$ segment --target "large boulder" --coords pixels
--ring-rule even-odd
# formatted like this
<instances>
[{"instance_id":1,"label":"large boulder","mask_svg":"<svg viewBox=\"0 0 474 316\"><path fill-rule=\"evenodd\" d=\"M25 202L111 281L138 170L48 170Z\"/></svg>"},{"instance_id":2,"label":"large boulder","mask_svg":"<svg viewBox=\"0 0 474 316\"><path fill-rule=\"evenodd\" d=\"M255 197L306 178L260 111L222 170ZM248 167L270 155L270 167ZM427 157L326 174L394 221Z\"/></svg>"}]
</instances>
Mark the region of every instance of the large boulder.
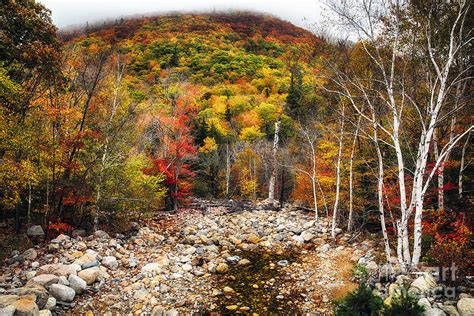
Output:
<instances>
[{"instance_id":1,"label":"large boulder","mask_svg":"<svg viewBox=\"0 0 474 316\"><path fill-rule=\"evenodd\" d=\"M54 296L57 300L67 302L72 302L75 296L76 292L70 287L64 285L58 284L53 284L50 288L50 294Z\"/></svg>"},{"instance_id":2,"label":"large boulder","mask_svg":"<svg viewBox=\"0 0 474 316\"><path fill-rule=\"evenodd\" d=\"M118 267L118 263L117 259L113 256L107 256L102 259L102 265L106 267L111 270L116 270Z\"/></svg>"},{"instance_id":3,"label":"large boulder","mask_svg":"<svg viewBox=\"0 0 474 316\"><path fill-rule=\"evenodd\" d=\"M452 316L460 316L460 315L456 307L451 305L444 305L440 306L440 309L444 311L447 315Z\"/></svg>"},{"instance_id":4,"label":"large boulder","mask_svg":"<svg viewBox=\"0 0 474 316\"><path fill-rule=\"evenodd\" d=\"M87 285L91 285L92 284L96 281L99 276L100 271L98 267L93 267L80 271L78 274L79 277L85 281L86 281Z\"/></svg>"},{"instance_id":5,"label":"large boulder","mask_svg":"<svg viewBox=\"0 0 474 316\"><path fill-rule=\"evenodd\" d=\"M95 237L103 239L110 238L110 236L106 232L101 230L97 230L94 234Z\"/></svg>"},{"instance_id":6,"label":"large boulder","mask_svg":"<svg viewBox=\"0 0 474 316\"><path fill-rule=\"evenodd\" d=\"M43 275L39 275L29 280L28 283L29 284L35 283L45 287L47 287L53 284L58 283L59 277L53 274L41 274Z\"/></svg>"},{"instance_id":7,"label":"large boulder","mask_svg":"<svg viewBox=\"0 0 474 316\"><path fill-rule=\"evenodd\" d=\"M38 316L39 314L39 309L37 305L34 301L27 299L18 299L20 300L16 301L14 305L16 310L15 312L15 316Z\"/></svg>"},{"instance_id":8,"label":"large boulder","mask_svg":"<svg viewBox=\"0 0 474 316\"><path fill-rule=\"evenodd\" d=\"M45 274L54 274L58 276L63 276L67 277L71 274L77 274L77 266L72 264L68 265L62 264L47 264L40 267L37 272L38 275Z\"/></svg>"},{"instance_id":9,"label":"large boulder","mask_svg":"<svg viewBox=\"0 0 474 316\"><path fill-rule=\"evenodd\" d=\"M28 284L18 289L17 294L20 296L27 296L34 295L36 298L36 304L38 305L39 309L42 309L45 305L48 299L49 295L47 290L41 285L35 283L33 284Z\"/></svg>"},{"instance_id":10,"label":"large boulder","mask_svg":"<svg viewBox=\"0 0 474 316\"><path fill-rule=\"evenodd\" d=\"M22 257L26 260L32 261L36 259L38 254L37 253L35 249L31 248L27 250L22 254Z\"/></svg>"},{"instance_id":11,"label":"large boulder","mask_svg":"<svg viewBox=\"0 0 474 316\"><path fill-rule=\"evenodd\" d=\"M35 225L30 227L29 227L27 231L27 236L32 237L42 237L45 235L44 231L40 225Z\"/></svg>"},{"instance_id":12,"label":"large boulder","mask_svg":"<svg viewBox=\"0 0 474 316\"><path fill-rule=\"evenodd\" d=\"M33 243L33 244L37 244L43 241L44 241L45 235L44 231L40 225L36 225L29 227L27 231L27 235Z\"/></svg>"},{"instance_id":13,"label":"large boulder","mask_svg":"<svg viewBox=\"0 0 474 316\"><path fill-rule=\"evenodd\" d=\"M71 236L74 238L81 237L85 237L87 234L85 230L83 229L76 229L72 231Z\"/></svg>"},{"instance_id":14,"label":"large boulder","mask_svg":"<svg viewBox=\"0 0 474 316\"><path fill-rule=\"evenodd\" d=\"M86 269L92 267L98 266L99 264L97 256L97 254L93 253L87 253L82 256L74 261L74 264L76 264L82 267L82 269Z\"/></svg>"},{"instance_id":15,"label":"large boulder","mask_svg":"<svg viewBox=\"0 0 474 316\"><path fill-rule=\"evenodd\" d=\"M446 316L446 313L440 309L436 308L432 308L425 310L424 315L429 316Z\"/></svg>"},{"instance_id":16,"label":"large boulder","mask_svg":"<svg viewBox=\"0 0 474 316\"><path fill-rule=\"evenodd\" d=\"M2 308L1 306L0 309L0 315L3 316L13 316L16 310L15 306L13 305L9 305Z\"/></svg>"},{"instance_id":17,"label":"large boulder","mask_svg":"<svg viewBox=\"0 0 474 316\"><path fill-rule=\"evenodd\" d=\"M414 280L409 289L410 292L417 294L429 294L429 292L437 286L437 283L433 276L429 273L426 273Z\"/></svg>"},{"instance_id":18,"label":"large boulder","mask_svg":"<svg viewBox=\"0 0 474 316\"><path fill-rule=\"evenodd\" d=\"M162 270L168 267L170 263L168 258L166 255L162 255L158 260L152 263L149 263L142 267L141 271L144 273L161 273Z\"/></svg>"},{"instance_id":19,"label":"large boulder","mask_svg":"<svg viewBox=\"0 0 474 316\"><path fill-rule=\"evenodd\" d=\"M85 291L85 290L87 286L87 282L79 277L79 276L74 275L70 275L68 279L69 285L74 290L76 294L80 294Z\"/></svg>"},{"instance_id":20,"label":"large boulder","mask_svg":"<svg viewBox=\"0 0 474 316\"><path fill-rule=\"evenodd\" d=\"M470 316L474 315L474 298L462 298L458 301L457 306L458 310L461 316Z\"/></svg>"}]
</instances>

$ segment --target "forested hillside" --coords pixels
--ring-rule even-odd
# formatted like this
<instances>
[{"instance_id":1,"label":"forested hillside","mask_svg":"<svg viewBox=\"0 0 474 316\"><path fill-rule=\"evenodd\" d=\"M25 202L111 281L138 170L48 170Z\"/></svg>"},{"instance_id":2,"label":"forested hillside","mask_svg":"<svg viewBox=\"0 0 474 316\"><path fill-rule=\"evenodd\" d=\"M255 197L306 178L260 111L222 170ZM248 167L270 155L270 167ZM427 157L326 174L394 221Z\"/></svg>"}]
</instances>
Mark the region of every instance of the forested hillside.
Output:
<instances>
[{"instance_id":1,"label":"forested hillside","mask_svg":"<svg viewBox=\"0 0 474 316\"><path fill-rule=\"evenodd\" d=\"M457 264L465 275L470 273L468 259L473 257L472 238L472 149L472 55L472 9L467 3L447 4L408 3L370 10L357 1L351 4L335 2L329 5L351 35L351 41L320 36L272 16L246 12L197 14L176 14L116 20L67 31L56 30L45 7L33 1L8 1L0 10L0 204L4 229L20 234L33 225L41 225L50 237L79 228L89 230L124 230L132 222L156 218L163 210L177 212L206 201L241 201L234 205L258 205L264 209L291 208L312 213L316 221L322 218L330 223L327 231L334 242L342 230L350 234L376 233L391 273L404 273L424 262L439 265Z\"/></svg>"},{"instance_id":2,"label":"forested hillside","mask_svg":"<svg viewBox=\"0 0 474 316\"><path fill-rule=\"evenodd\" d=\"M297 136L294 127L297 121L315 112L322 100L315 87L317 80L314 76L322 67L321 56L324 43L309 32L272 17L246 14L165 16L125 21L85 31L88 35L71 37L66 35L59 66L51 79L38 72L37 76L46 91L39 91L23 109L8 108L17 130L9 129L10 153L18 152L21 142L23 161L19 165L12 159L18 175L6 178L12 185L6 185L2 202L12 210L18 202L22 212L31 197L31 212L63 216L76 215L88 217L102 207L103 215L135 217L140 214L149 215L165 206L176 210L191 193L198 196L256 199L267 195L272 141L276 122L281 121L281 140L286 143ZM290 197L295 186L287 169L284 198ZM301 178L294 194L303 199L309 198L300 192L307 182ZM328 105L321 111L331 111Z\"/></svg>"}]
</instances>

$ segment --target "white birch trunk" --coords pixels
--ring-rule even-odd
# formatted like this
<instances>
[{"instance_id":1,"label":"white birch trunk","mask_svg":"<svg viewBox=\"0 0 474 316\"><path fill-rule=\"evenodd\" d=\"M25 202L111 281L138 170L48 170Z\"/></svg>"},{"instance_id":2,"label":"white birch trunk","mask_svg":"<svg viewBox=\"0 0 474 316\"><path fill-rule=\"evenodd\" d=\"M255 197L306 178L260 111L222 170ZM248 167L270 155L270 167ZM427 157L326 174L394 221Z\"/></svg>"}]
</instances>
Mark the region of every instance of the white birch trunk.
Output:
<instances>
[{"instance_id":1,"label":"white birch trunk","mask_svg":"<svg viewBox=\"0 0 474 316\"><path fill-rule=\"evenodd\" d=\"M373 126L374 130L373 138L375 145L377 154L378 162L377 190L377 197L379 212L381 227L384 243L385 252L387 263L391 269L390 261L391 255L391 251L387 231L385 222L385 218L383 198L384 174L384 170L383 159L379 144L377 129L377 126L374 122Z\"/></svg>"},{"instance_id":2,"label":"white birch trunk","mask_svg":"<svg viewBox=\"0 0 474 316\"><path fill-rule=\"evenodd\" d=\"M273 145L272 152L272 170L269 183L269 188L268 199L273 200L274 200L275 194L275 186L277 174L277 156L279 137L280 124L281 124L280 120L278 120L275 124L275 128Z\"/></svg>"},{"instance_id":3,"label":"white birch trunk","mask_svg":"<svg viewBox=\"0 0 474 316\"><path fill-rule=\"evenodd\" d=\"M361 119L361 116L359 116L353 140L350 157L349 166L349 212L348 219L347 230L350 231L352 230L353 220L353 163L356 143L359 131Z\"/></svg>"},{"instance_id":4,"label":"white birch trunk","mask_svg":"<svg viewBox=\"0 0 474 316\"><path fill-rule=\"evenodd\" d=\"M316 187L317 185L315 176L313 173L313 177L311 177L312 188L313 200L314 206L315 218L316 222L319 218L318 211L317 198Z\"/></svg>"},{"instance_id":5,"label":"white birch trunk","mask_svg":"<svg viewBox=\"0 0 474 316\"><path fill-rule=\"evenodd\" d=\"M458 178L458 194L460 199L464 198L463 197L463 173L465 169L465 157L467 148L469 144L470 137L470 133L469 133L461 151L460 166Z\"/></svg>"},{"instance_id":6,"label":"white birch trunk","mask_svg":"<svg viewBox=\"0 0 474 316\"><path fill-rule=\"evenodd\" d=\"M340 180L340 172L342 153L343 142L344 122L345 117L344 112L344 104L342 107L341 119L341 123L339 139L339 144L337 160L336 167L336 189L334 206L333 211L332 225L331 234L332 239L335 240L336 234L335 232L337 219L337 214L339 203Z\"/></svg>"},{"instance_id":7,"label":"white birch trunk","mask_svg":"<svg viewBox=\"0 0 474 316\"><path fill-rule=\"evenodd\" d=\"M443 189L444 185L444 164L443 162L438 169L437 174L438 172L437 179L437 189L438 209L440 210L444 209L444 193ZM436 162L439 158L439 154L438 141L439 143L438 134L436 130L433 137L433 152L434 154L435 160Z\"/></svg>"}]
</instances>

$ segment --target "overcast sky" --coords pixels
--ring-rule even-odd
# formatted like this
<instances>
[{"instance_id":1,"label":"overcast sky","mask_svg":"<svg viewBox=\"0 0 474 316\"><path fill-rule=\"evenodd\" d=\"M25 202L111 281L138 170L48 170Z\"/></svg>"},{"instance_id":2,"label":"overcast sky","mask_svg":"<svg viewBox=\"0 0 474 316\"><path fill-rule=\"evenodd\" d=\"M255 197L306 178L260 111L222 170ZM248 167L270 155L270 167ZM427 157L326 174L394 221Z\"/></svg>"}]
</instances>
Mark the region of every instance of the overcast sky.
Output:
<instances>
[{"instance_id":1,"label":"overcast sky","mask_svg":"<svg viewBox=\"0 0 474 316\"><path fill-rule=\"evenodd\" d=\"M205 0L38 0L52 11L52 17L55 24L60 28L68 26L89 23L105 19L139 14L168 12L173 11L205 11L235 9L238 10L252 10L266 13L270 13L300 26L305 27L312 24L317 21L321 21L322 11L322 0Z\"/></svg>"}]
</instances>

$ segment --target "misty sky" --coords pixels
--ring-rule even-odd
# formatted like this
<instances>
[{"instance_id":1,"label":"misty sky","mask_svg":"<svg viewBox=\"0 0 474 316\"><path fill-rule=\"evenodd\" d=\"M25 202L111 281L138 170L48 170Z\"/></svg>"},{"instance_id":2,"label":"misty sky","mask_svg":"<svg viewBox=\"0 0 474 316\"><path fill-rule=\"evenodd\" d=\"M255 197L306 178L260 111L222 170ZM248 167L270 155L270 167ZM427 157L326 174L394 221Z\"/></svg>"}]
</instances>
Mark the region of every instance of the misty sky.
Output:
<instances>
[{"instance_id":1,"label":"misty sky","mask_svg":"<svg viewBox=\"0 0 474 316\"><path fill-rule=\"evenodd\" d=\"M305 27L321 20L322 11L323 9L322 0L236 0L232 1L224 0L38 0L52 11L52 17L55 24L60 28L68 26L94 22L105 19L131 15L151 13L158 13L174 11L205 11L234 9L237 10L252 10L272 14L287 20L299 26Z\"/></svg>"}]
</instances>

